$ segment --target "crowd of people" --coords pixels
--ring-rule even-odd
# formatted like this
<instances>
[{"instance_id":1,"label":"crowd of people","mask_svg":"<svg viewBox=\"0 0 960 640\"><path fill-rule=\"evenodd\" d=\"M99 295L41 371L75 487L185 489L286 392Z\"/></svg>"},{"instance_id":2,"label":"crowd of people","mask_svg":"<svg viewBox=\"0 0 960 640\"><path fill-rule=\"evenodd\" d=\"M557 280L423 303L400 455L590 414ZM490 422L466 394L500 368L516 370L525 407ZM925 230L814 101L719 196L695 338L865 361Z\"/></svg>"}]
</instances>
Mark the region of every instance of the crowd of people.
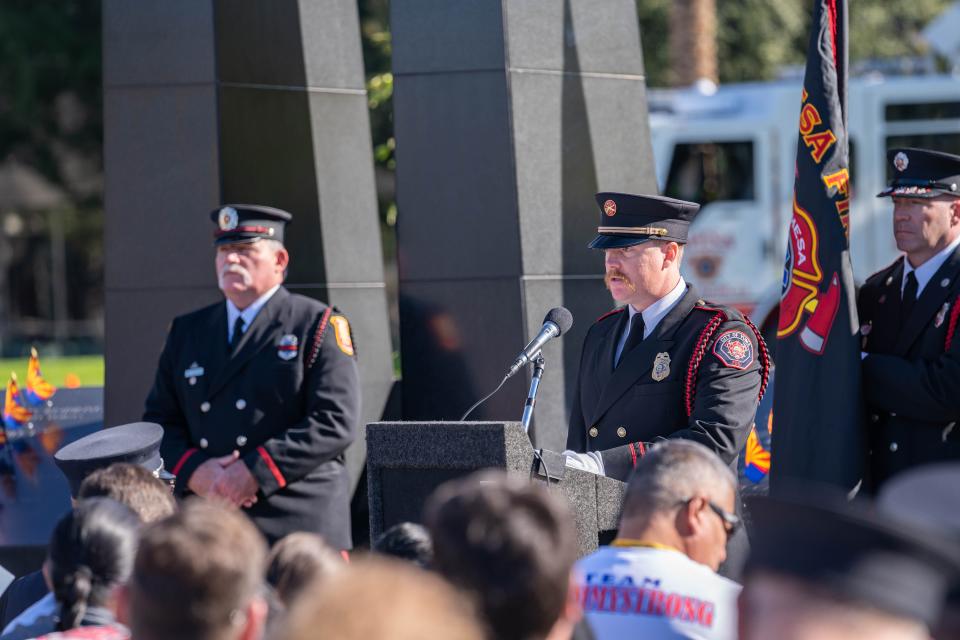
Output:
<instances>
[{"instance_id":1,"label":"crowd of people","mask_svg":"<svg viewBox=\"0 0 960 640\"><path fill-rule=\"evenodd\" d=\"M66 473L84 475L75 492L74 505L55 527L40 576L46 592L25 608L5 595L0 611L4 627L0 640L52 639L135 640L266 640L359 639L541 640L649 638L824 640L855 638L902 640L960 638L960 542L960 495L944 489L960 480L960 464L931 465L901 475L874 502L807 490L803 497L756 498L747 506L748 523L735 513L736 478L724 461L700 443L677 439L654 445L629 478L616 539L581 558L573 515L558 486L495 470L480 471L440 485L424 505L423 524L404 522L388 528L367 550L341 551L317 534L296 531L269 545L252 520L227 500L194 496L181 501L144 463L114 462L104 467L62 465ZM750 530L751 547L741 583L718 574L731 536L744 527ZM29 575L10 587L20 592Z\"/></svg>"}]
</instances>

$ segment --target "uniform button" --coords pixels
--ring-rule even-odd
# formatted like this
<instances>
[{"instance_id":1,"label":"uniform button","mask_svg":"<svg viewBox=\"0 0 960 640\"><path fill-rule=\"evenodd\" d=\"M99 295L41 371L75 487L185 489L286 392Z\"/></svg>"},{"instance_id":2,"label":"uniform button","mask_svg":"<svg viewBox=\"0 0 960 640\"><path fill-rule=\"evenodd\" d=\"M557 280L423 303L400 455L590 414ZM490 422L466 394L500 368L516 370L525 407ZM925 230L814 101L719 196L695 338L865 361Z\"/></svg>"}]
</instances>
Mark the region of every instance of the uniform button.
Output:
<instances>
[{"instance_id":1,"label":"uniform button","mask_svg":"<svg viewBox=\"0 0 960 640\"><path fill-rule=\"evenodd\" d=\"M622 426L617 429L617 435L621 438L625 438L627 434L627 433L626 429Z\"/></svg>"},{"instance_id":2,"label":"uniform button","mask_svg":"<svg viewBox=\"0 0 960 640\"><path fill-rule=\"evenodd\" d=\"M879 416L876 414L871 414L870 418L871 422L873 422L875 423L879 421Z\"/></svg>"},{"instance_id":3,"label":"uniform button","mask_svg":"<svg viewBox=\"0 0 960 640\"><path fill-rule=\"evenodd\" d=\"M241 447L245 445L247 443L247 439L245 435L241 435L236 438L236 444Z\"/></svg>"},{"instance_id":4,"label":"uniform button","mask_svg":"<svg viewBox=\"0 0 960 640\"><path fill-rule=\"evenodd\" d=\"M247 404L245 400L241 398L236 401L235 405L238 410L244 410Z\"/></svg>"},{"instance_id":5,"label":"uniform button","mask_svg":"<svg viewBox=\"0 0 960 640\"><path fill-rule=\"evenodd\" d=\"M210 410L211 406L209 402L205 401L200 406L200 408L201 412L206 413Z\"/></svg>"},{"instance_id":6,"label":"uniform button","mask_svg":"<svg viewBox=\"0 0 960 640\"><path fill-rule=\"evenodd\" d=\"M890 415L891 417L895 417L898 415L894 412L891 412Z\"/></svg>"},{"instance_id":7,"label":"uniform button","mask_svg":"<svg viewBox=\"0 0 960 640\"><path fill-rule=\"evenodd\" d=\"M891 442L889 446L889 450L892 452L896 452L898 449L898 444L895 442Z\"/></svg>"},{"instance_id":8,"label":"uniform button","mask_svg":"<svg viewBox=\"0 0 960 640\"><path fill-rule=\"evenodd\" d=\"M596 426L589 428L589 435L592 437L596 437L599 435L599 431L597 427Z\"/></svg>"},{"instance_id":9,"label":"uniform button","mask_svg":"<svg viewBox=\"0 0 960 640\"><path fill-rule=\"evenodd\" d=\"M206 449L208 446L208 440L205 438L201 438L199 442L199 444L202 449Z\"/></svg>"}]
</instances>

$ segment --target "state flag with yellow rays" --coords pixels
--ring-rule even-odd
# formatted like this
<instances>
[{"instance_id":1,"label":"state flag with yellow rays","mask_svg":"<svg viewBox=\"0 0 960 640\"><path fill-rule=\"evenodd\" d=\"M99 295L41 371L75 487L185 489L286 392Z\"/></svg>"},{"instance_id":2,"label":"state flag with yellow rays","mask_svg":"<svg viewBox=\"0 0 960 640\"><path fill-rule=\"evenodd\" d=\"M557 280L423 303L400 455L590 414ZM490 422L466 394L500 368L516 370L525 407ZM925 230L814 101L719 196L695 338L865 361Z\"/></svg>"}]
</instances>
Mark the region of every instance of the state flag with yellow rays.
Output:
<instances>
[{"instance_id":1,"label":"state flag with yellow rays","mask_svg":"<svg viewBox=\"0 0 960 640\"><path fill-rule=\"evenodd\" d=\"M25 397L28 403L35 406L42 404L51 399L56 392L56 387L43 378L38 355L36 348L31 348L31 356L28 364L26 380Z\"/></svg>"},{"instance_id":2,"label":"state flag with yellow rays","mask_svg":"<svg viewBox=\"0 0 960 640\"><path fill-rule=\"evenodd\" d=\"M17 377L15 373L11 372L11 376L7 384L3 413L3 420L4 426L7 431L13 431L21 429L28 424L33 414L25 405L21 396L17 381Z\"/></svg>"}]
</instances>

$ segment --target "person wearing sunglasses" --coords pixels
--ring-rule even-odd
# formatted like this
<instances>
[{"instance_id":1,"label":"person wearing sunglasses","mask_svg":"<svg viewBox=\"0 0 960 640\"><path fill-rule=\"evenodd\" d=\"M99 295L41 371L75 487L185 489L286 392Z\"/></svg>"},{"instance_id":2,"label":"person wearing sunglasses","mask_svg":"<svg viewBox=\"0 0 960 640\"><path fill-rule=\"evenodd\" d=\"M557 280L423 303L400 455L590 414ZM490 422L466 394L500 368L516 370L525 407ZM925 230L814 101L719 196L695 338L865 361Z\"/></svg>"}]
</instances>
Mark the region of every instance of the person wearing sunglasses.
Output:
<instances>
[{"instance_id":1,"label":"person wearing sunglasses","mask_svg":"<svg viewBox=\"0 0 960 640\"><path fill-rule=\"evenodd\" d=\"M575 570L579 597L587 620L599 640L607 638L640 637L656 639L684 637L709 639L736 638L736 605L741 585L715 573L726 557L727 540L739 530L742 520L734 514L736 477L722 459L700 443L676 439L656 444L638 463L628 485L617 537L609 547L603 547L578 563Z\"/></svg>"}]
</instances>

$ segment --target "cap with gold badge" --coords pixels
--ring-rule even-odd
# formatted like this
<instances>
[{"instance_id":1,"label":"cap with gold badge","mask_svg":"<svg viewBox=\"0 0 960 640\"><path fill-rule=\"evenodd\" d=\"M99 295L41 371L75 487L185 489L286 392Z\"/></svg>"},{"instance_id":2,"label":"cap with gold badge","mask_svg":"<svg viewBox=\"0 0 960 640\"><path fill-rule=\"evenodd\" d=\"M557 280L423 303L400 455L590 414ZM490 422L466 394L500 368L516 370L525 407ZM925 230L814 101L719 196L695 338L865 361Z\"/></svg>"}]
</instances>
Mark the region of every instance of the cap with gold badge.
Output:
<instances>
[{"instance_id":1,"label":"cap with gold badge","mask_svg":"<svg viewBox=\"0 0 960 640\"><path fill-rule=\"evenodd\" d=\"M942 152L915 148L892 148L887 153L887 159L890 164L891 178L890 185L876 196L878 197L894 196L925 199L945 195L960 197L960 156Z\"/></svg>"},{"instance_id":2,"label":"cap with gold badge","mask_svg":"<svg viewBox=\"0 0 960 640\"><path fill-rule=\"evenodd\" d=\"M688 228L700 208L700 204L661 196L637 195L604 192L596 194L596 201L600 208L600 220L597 231L598 235L588 244L589 248L606 249L627 247L651 240L666 240L686 244Z\"/></svg>"}]
</instances>

